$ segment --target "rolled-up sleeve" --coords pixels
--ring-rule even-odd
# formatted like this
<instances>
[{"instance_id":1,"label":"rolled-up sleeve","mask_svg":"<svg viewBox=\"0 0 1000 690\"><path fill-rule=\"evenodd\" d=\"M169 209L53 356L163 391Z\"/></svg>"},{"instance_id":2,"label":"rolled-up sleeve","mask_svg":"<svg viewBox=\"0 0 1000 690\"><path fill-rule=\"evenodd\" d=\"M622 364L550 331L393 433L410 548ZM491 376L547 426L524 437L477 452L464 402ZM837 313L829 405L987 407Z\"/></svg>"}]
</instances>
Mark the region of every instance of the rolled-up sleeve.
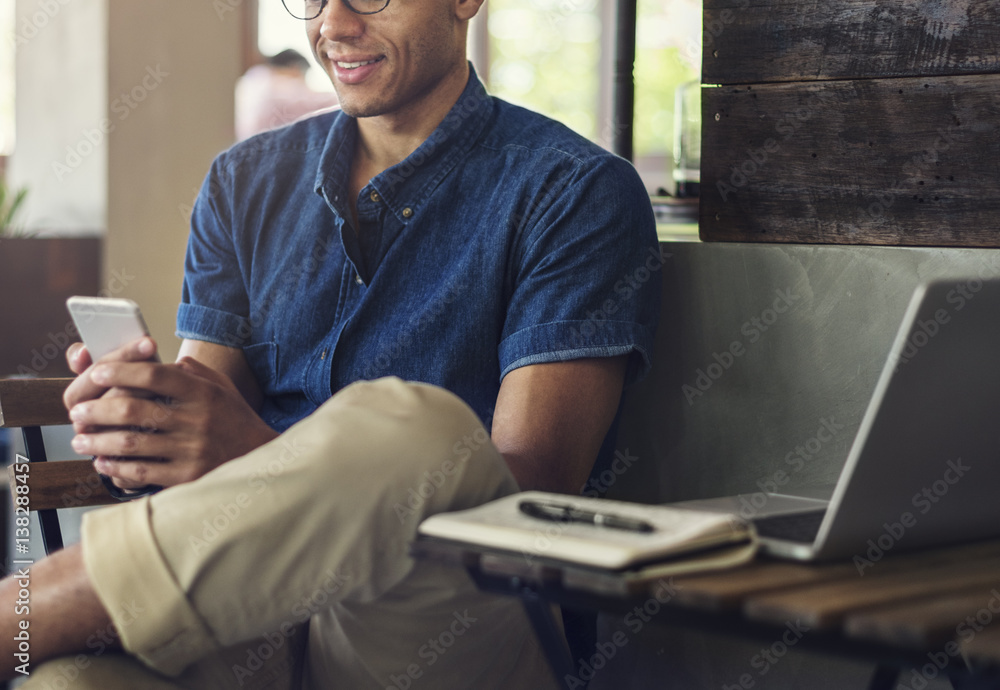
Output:
<instances>
[{"instance_id":1,"label":"rolled-up sleeve","mask_svg":"<svg viewBox=\"0 0 1000 690\"><path fill-rule=\"evenodd\" d=\"M584 358L630 355L626 384L640 379L649 369L659 311L662 267L665 259L658 245L651 205L641 181L632 166L618 157L606 156L597 163L560 173L562 177L548 186L549 198L538 201L539 214L524 231L522 246L518 252L511 299L499 351L502 374L524 365Z\"/></svg>"},{"instance_id":2,"label":"rolled-up sleeve","mask_svg":"<svg viewBox=\"0 0 1000 690\"><path fill-rule=\"evenodd\" d=\"M214 162L195 203L192 213L190 234L187 249L182 297L177 316L177 336L183 338L201 340L231 347L242 347L248 343L251 335L248 293L235 242L230 200L231 191L224 156Z\"/></svg>"}]
</instances>

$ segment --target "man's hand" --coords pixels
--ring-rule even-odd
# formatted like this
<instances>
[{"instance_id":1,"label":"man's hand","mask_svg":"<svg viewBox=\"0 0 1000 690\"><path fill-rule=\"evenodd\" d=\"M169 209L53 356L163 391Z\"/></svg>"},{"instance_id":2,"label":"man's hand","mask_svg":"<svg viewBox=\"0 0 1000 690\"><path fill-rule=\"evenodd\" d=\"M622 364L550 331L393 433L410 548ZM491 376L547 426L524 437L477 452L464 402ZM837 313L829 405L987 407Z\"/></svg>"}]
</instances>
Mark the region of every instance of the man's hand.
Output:
<instances>
[{"instance_id":1,"label":"man's hand","mask_svg":"<svg viewBox=\"0 0 1000 690\"><path fill-rule=\"evenodd\" d=\"M75 451L81 454L98 456L94 466L98 471L113 478L116 486L127 490L151 484L170 486L193 480L231 459L244 454L277 436L250 406L229 377L189 357L182 357L176 364L159 364L148 360L155 352L155 343L145 337L89 366L89 355L78 347L68 353L71 368L83 368L81 375L67 390L65 400L77 435L72 444Z\"/></svg>"},{"instance_id":2,"label":"man's hand","mask_svg":"<svg viewBox=\"0 0 1000 690\"><path fill-rule=\"evenodd\" d=\"M64 393L64 404L68 411L78 403L107 395L128 395L129 391L121 390L110 391L105 387L95 385L89 376L82 376L93 364L91 357L83 343L73 343L67 350L66 355L69 368L78 376L69 386ZM151 338L145 337L128 344L102 358L100 362L117 361L156 361L157 346Z\"/></svg>"}]
</instances>

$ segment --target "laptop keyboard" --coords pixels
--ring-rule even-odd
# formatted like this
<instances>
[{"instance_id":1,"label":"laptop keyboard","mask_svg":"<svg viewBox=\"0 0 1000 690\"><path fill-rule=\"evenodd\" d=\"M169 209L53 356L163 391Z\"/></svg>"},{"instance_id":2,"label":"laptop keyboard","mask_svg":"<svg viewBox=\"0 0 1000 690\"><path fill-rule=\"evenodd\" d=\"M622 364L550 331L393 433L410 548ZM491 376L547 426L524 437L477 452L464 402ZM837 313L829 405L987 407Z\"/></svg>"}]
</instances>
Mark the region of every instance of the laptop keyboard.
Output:
<instances>
[{"instance_id":1,"label":"laptop keyboard","mask_svg":"<svg viewBox=\"0 0 1000 690\"><path fill-rule=\"evenodd\" d=\"M814 542L825 514L826 510L818 510L809 512L777 515L754 519L753 522L760 536L797 542L808 543Z\"/></svg>"}]
</instances>

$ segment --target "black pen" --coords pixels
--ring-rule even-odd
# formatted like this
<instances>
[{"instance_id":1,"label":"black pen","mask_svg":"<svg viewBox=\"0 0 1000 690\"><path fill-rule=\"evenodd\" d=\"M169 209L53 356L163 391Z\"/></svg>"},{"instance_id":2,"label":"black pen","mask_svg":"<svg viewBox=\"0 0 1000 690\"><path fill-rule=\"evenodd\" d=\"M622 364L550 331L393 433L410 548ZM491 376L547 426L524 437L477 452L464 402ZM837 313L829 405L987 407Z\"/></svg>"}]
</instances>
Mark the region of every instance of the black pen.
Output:
<instances>
[{"instance_id":1,"label":"black pen","mask_svg":"<svg viewBox=\"0 0 1000 690\"><path fill-rule=\"evenodd\" d=\"M582 523L634 532L645 533L655 531L653 525L643 520L612 514L579 509L567 505L529 501L520 501L519 508L522 512L534 518L555 522Z\"/></svg>"}]
</instances>

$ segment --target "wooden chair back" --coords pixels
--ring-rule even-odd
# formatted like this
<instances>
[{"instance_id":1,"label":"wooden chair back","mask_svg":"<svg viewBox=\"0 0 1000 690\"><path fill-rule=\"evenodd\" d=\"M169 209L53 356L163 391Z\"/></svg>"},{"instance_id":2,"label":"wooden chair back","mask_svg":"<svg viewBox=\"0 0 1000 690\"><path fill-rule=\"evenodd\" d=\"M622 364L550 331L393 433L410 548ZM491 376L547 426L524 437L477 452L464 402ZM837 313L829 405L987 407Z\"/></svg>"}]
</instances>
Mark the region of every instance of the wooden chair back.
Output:
<instances>
[{"instance_id":1,"label":"wooden chair back","mask_svg":"<svg viewBox=\"0 0 1000 690\"><path fill-rule=\"evenodd\" d=\"M108 493L89 459L49 462L40 427L71 424L61 396L73 378L54 378L50 379L0 379L0 427L22 429L26 454L8 467L8 478L14 507L20 504L39 515L44 549L48 554L63 547L63 541L56 510L63 508L114 504L119 501Z\"/></svg>"}]
</instances>

